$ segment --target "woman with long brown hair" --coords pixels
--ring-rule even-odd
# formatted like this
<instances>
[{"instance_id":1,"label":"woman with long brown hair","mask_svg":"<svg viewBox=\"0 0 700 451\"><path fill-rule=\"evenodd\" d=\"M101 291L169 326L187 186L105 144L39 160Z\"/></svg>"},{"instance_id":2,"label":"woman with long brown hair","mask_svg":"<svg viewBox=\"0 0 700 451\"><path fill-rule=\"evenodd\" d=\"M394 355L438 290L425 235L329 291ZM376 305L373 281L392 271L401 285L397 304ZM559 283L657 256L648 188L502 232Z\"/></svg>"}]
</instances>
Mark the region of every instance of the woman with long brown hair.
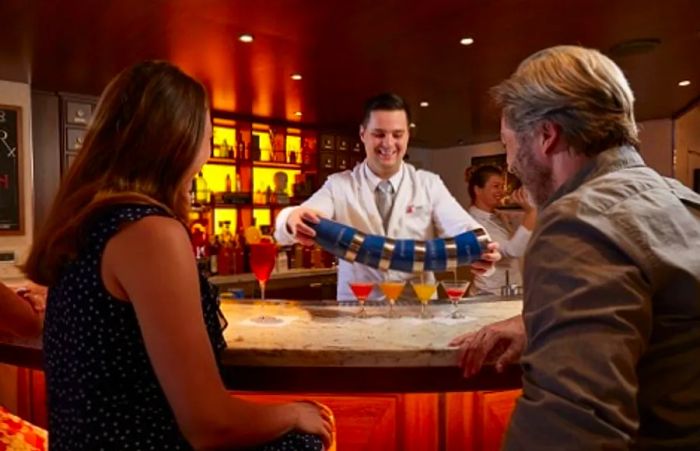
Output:
<instances>
[{"instance_id":1,"label":"woman with long brown hair","mask_svg":"<svg viewBox=\"0 0 700 451\"><path fill-rule=\"evenodd\" d=\"M72 451L86 449L210 449L263 446L267 449L318 449L331 441L331 412L306 402L262 406L229 396L217 371L217 356L225 346L219 320L215 289L197 271L186 227L191 181L209 155L211 126L204 86L166 62L146 62L122 71L104 91L80 153L63 181L47 221L28 258L26 270L32 281L49 286L44 337L45 365L49 397L49 429L52 449Z\"/></svg>"}]
</instances>

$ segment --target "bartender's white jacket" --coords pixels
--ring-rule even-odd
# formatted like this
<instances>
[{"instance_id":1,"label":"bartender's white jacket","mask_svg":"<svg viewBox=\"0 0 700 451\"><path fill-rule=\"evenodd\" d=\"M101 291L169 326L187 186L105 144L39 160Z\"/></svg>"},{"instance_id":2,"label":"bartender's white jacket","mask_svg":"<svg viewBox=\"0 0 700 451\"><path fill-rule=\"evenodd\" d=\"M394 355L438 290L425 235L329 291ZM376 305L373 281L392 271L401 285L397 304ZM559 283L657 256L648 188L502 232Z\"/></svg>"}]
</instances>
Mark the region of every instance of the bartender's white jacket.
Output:
<instances>
[{"instance_id":1,"label":"bartender's white jacket","mask_svg":"<svg viewBox=\"0 0 700 451\"><path fill-rule=\"evenodd\" d=\"M330 175L322 187L301 205L319 211L322 216L353 227L367 234L382 235L398 239L428 240L437 237L450 237L481 226L451 195L438 175L424 170L416 170L412 165L403 163L399 172L390 179L395 190L394 203L386 231L376 205L374 190L380 180L369 168L366 161L353 169ZM380 282L389 279L412 279L415 275L393 271L382 272L358 263L350 263L341 259L338 269L337 300L355 299L347 283L356 280ZM287 207L277 215L275 227L275 238L283 245L292 244L294 240L286 226L288 216L295 207ZM370 299L381 299L381 293L375 288ZM426 281L434 281L433 273L426 273Z\"/></svg>"}]
</instances>

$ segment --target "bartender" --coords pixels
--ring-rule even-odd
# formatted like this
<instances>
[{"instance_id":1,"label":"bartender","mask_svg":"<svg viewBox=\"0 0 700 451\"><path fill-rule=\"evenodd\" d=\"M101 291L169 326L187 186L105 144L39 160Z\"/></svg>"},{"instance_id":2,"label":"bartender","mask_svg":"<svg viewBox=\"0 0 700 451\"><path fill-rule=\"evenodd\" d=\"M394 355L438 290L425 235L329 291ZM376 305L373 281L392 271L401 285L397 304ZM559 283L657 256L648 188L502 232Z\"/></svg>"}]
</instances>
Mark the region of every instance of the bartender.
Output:
<instances>
[{"instance_id":1,"label":"bartender","mask_svg":"<svg viewBox=\"0 0 700 451\"><path fill-rule=\"evenodd\" d=\"M524 256L526 248L536 221L536 208L528 201L526 193L522 188L515 190L510 197L511 201L522 209L520 224L516 225L513 216L497 210L503 203L505 192L505 181L502 170L494 166L485 165L477 168L472 174L468 183L468 189L472 204L469 209L469 213L484 226L493 240L499 243L499 249L503 257L496 265L495 273L490 277L486 277L476 274L474 280L475 294L487 294L496 295L501 294L501 287L522 286L521 265L520 258Z\"/></svg>"},{"instance_id":2,"label":"bartender","mask_svg":"<svg viewBox=\"0 0 700 451\"><path fill-rule=\"evenodd\" d=\"M303 220L317 222L319 215L353 227L364 233L405 239L428 240L437 237L448 237L482 227L451 195L438 175L424 170L419 170L403 161L408 146L410 115L408 104L398 95L386 93L371 98L366 102L363 119L358 131L366 153L366 159L353 169L330 175L322 187L300 206L284 208L276 218L275 238L282 244L290 244L296 241L305 245L313 244L314 232ZM382 272L360 264L340 260L338 271L337 300L353 299L349 285L350 281L380 282L384 280L402 280L416 277L411 274L392 271ZM485 275L493 272L494 263L500 259L497 243L491 243L480 261L473 263L471 267L476 274ZM375 289L369 299L381 299L381 293ZM425 281L434 281L433 273L424 273Z\"/></svg>"}]
</instances>

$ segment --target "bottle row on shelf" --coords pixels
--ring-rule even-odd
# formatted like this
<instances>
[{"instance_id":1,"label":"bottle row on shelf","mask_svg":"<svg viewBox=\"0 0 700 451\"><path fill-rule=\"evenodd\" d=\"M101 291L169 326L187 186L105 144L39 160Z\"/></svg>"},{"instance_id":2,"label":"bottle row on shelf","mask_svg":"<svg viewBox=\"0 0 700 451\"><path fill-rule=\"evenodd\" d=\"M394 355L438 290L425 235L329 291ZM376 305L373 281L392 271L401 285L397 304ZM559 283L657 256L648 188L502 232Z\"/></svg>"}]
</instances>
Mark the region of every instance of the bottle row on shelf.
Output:
<instances>
[{"instance_id":1,"label":"bottle row on shelf","mask_svg":"<svg viewBox=\"0 0 700 451\"><path fill-rule=\"evenodd\" d=\"M235 145L229 143L227 139L220 141L214 141L211 147L211 158L215 161L225 160L224 162L233 163L254 162L269 162L282 164L297 165L307 167L316 167L316 151L309 146L306 141L303 141L300 149L286 149L282 146L267 147L261 145L257 136L253 135L252 141L246 144L238 134L235 140Z\"/></svg>"},{"instance_id":2,"label":"bottle row on shelf","mask_svg":"<svg viewBox=\"0 0 700 451\"><path fill-rule=\"evenodd\" d=\"M295 180L292 186L292 196L288 195L287 184L287 175L281 172L276 173L273 180L274 188L269 184L260 183L255 191L248 191L242 190L240 173L235 174L235 186L230 174L225 175L224 191L215 192L209 189L209 184L201 171L192 181L190 193L190 203L194 206L270 206L284 206L297 203L306 198L314 191L314 174L295 174Z\"/></svg>"}]
</instances>

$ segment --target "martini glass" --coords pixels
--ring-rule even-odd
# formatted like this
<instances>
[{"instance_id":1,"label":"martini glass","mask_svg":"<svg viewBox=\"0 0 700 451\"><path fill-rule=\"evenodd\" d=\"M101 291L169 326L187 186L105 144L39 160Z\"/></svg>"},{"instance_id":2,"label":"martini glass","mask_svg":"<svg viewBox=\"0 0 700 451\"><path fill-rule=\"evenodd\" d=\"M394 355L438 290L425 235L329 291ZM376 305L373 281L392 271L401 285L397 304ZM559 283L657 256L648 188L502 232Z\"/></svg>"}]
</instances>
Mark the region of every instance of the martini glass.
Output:
<instances>
[{"instance_id":1,"label":"martini glass","mask_svg":"<svg viewBox=\"0 0 700 451\"><path fill-rule=\"evenodd\" d=\"M404 281L385 281L381 283L380 282L379 286L382 292L386 297L389 302L390 307L388 317L393 318L397 316L394 307L396 301L401 294L403 290L405 283Z\"/></svg>"},{"instance_id":2,"label":"martini glass","mask_svg":"<svg viewBox=\"0 0 700 451\"><path fill-rule=\"evenodd\" d=\"M277 247L275 243L269 242L261 242L254 244L250 244L250 250L249 261L251 269L255 276L259 284L261 293L261 300L265 300L265 287L267 282L276 263L277 253Z\"/></svg>"},{"instance_id":3,"label":"martini glass","mask_svg":"<svg viewBox=\"0 0 700 451\"><path fill-rule=\"evenodd\" d=\"M419 317L425 319L432 318L431 314L427 312L426 307L430 299L436 291L437 287L436 283L424 282L411 282L414 290L421 304L421 311Z\"/></svg>"},{"instance_id":4,"label":"martini glass","mask_svg":"<svg viewBox=\"0 0 700 451\"><path fill-rule=\"evenodd\" d=\"M442 281L441 283L446 292L449 299L452 304L453 308L450 318L457 319L464 318L464 315L458 311L458 304L459 300L463 297L468 286L469 282L464 280L456 280L452 281Z\"/></svg>"},{"instance_id":5,"label":"martini glass","mask_svg":"<svg viewBox=\"0 0 700 451\"><path fill-rule=\"evenodd\" d=\"M358 318L364 318L368 316L365 309L365 302L369 296L373 289L374 285L372 282L354 281L349 283L350 288L357 299L361 307L357 315Z\"/></svg>"}]
</instances>

